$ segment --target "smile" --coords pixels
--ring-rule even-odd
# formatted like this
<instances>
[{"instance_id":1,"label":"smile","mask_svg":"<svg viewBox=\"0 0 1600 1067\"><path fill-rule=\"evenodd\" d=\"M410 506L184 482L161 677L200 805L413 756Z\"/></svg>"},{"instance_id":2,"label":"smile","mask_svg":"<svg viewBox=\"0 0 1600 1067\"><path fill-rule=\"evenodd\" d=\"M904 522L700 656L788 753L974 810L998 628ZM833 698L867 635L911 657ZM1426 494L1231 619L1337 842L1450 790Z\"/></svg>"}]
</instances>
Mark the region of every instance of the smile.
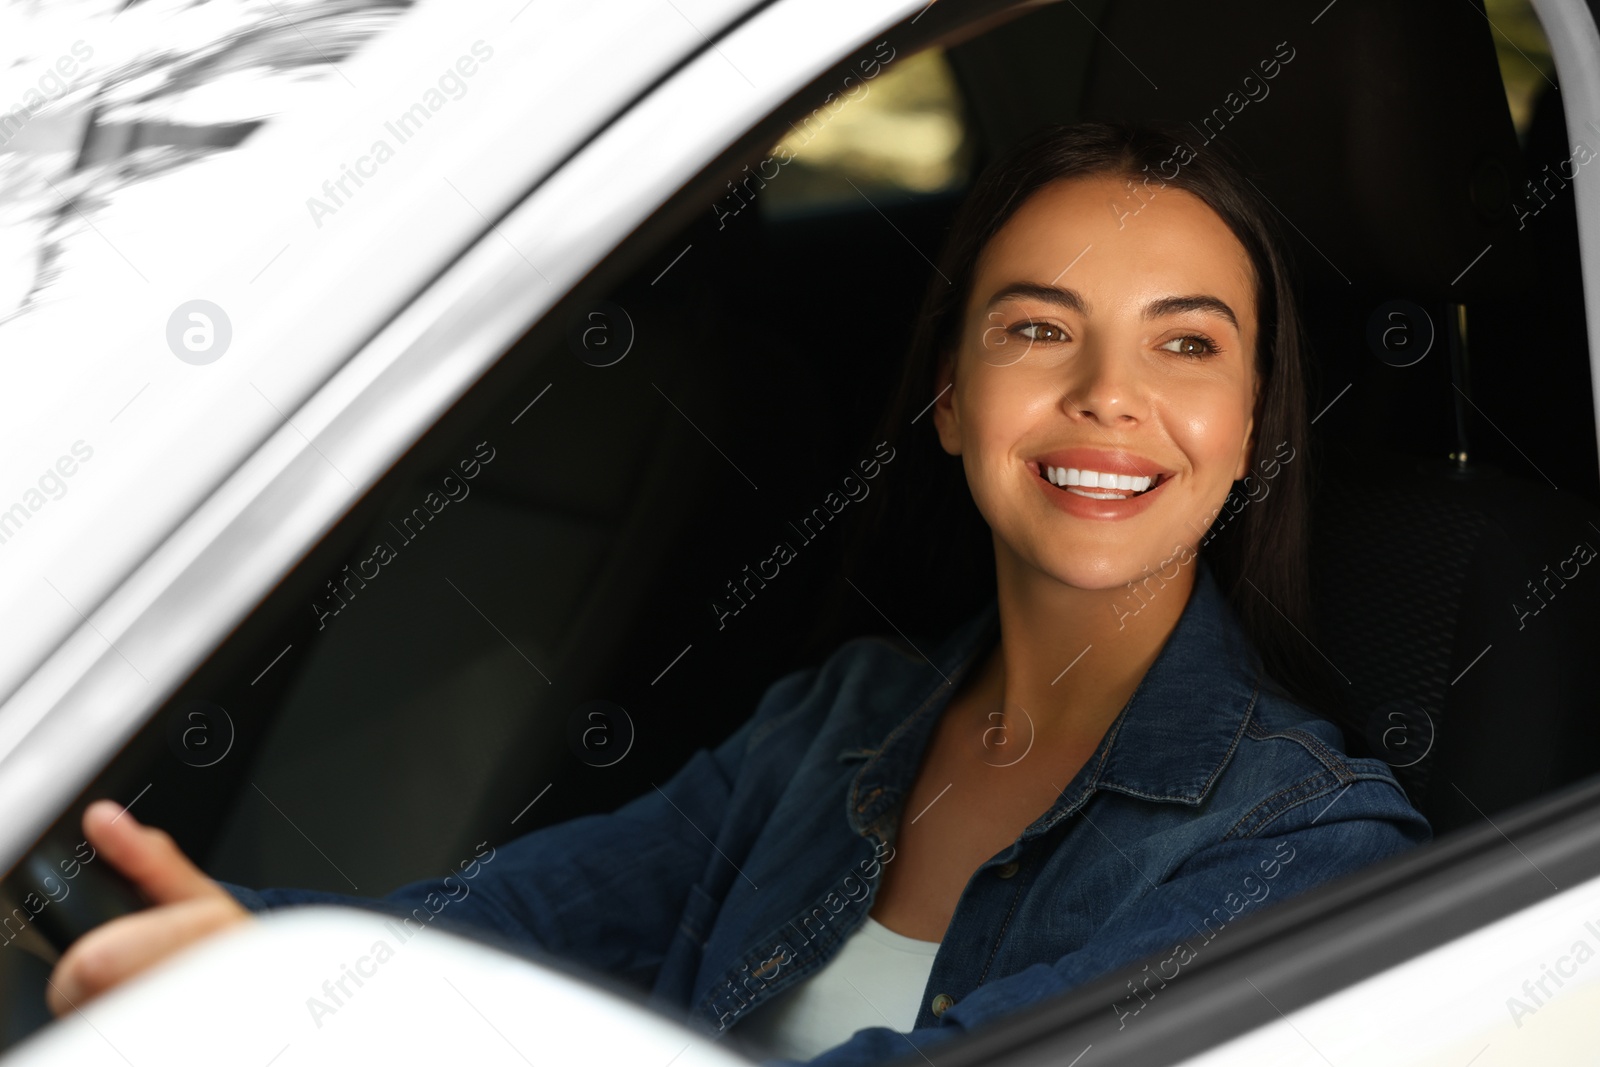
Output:
<instances>
[{"instance_id":1,"label":"smile","mask_svg":"<svg viewBox=\"0 0 1600 1067\"><path fill-rule=\"evenodd\" d=\"M1025 462L1049 502L1066 514L1082 520L1113 521L1132 519L1152 506L1176 475L1150 460L1128 454L1080 448L1061 450Z\"/></svg>"},{"instance_id":2,"label":"smile","mask_svg":"<svg viewBox=\"0 0 1600 1067\"><path fill-rule=\"evenodd\" d=\"M1038 470L1051 483L1076 495L1092 499L1124 499L1140 495L1160 484L1166 475L1140 476L1082 469L1072 467L1042 466Z\"/></svg>"}]
</instances>

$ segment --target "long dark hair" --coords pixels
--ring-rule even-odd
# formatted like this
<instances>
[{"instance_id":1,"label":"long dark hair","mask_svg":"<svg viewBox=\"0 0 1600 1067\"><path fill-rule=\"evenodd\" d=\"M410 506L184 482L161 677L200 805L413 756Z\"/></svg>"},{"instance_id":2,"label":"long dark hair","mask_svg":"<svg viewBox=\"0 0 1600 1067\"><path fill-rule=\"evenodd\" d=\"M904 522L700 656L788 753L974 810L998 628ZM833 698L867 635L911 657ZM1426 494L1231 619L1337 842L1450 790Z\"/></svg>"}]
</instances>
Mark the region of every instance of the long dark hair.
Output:
<instances>
[{"instance_id":1,"label":"long dark hair","mask_svg":"<svg viewBox=\"0 0 1600 1067\"><path fill-rule=\"evenodd\" d=\"M1201 552L1262 659L1268 677L1293 699L1344 727L1348 739L1360 745L1361 732L1314 647L1308 555L1311 462L1307 403L1310 367L1286 245L1270 205L1218 142L1190 149L1187 130L1162 124L1084 123L1041 128L984 169L955 215L939 263L925 294L901 378L866 447L888 440L897 451L875 491L853 515L841 573L832 584L822 619L848 617L882 630L884 617L909 636L933 640L987 601L995 589L992 534L970 496L960 457L947 455L938 443L930 408L938 360L955 349L979 254L1028 198L1043 187L1060 179L1108 175L1186 190L1210 206L1239 240L1254 266L1258 314L1256 369L1260 389L1256 404L1252 473L1279 459L1267 496L1246 505L1247 496L1237 481ZM854 575L855 591L841 579ZM861 611L867 593L873 607Z\"/></svg>"}]
</instances>

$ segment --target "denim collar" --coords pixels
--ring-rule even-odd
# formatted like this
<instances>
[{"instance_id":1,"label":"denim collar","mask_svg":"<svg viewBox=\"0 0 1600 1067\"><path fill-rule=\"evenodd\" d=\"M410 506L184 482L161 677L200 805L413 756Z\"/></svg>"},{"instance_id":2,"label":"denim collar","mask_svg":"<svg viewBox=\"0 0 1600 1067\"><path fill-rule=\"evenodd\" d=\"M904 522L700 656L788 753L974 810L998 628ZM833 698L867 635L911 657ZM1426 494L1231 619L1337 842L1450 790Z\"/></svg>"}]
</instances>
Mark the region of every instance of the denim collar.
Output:
<instances>
[{"instance_id":1,"label":"denim collar","mask_svg":"<svg viewBox=\"0 0 1600 1067\"><path fill-rule=\"evenodd\" d=\"M1241 739L1263 682L1261 661L1203 558L1195 557L1196 575L1193 591L1171 635L1094 752L1048 812L1023 832L1024 839L1039 835L1081 806L1095 789L1111 790L1152 801L1199 805L1223 771ZM838 757L842 763L865 758L848 797L850 821L857 833L887 839L899 815L901 799L909 791L938 717L970 669L993 647L999 636L997 597L993 597L924 656L906 656L904 681L892 690L910 695L917 705L911 715L896 719L904 704L876 711L864 707L856 744L847 744Z\"/></svg>"}]
</instances>

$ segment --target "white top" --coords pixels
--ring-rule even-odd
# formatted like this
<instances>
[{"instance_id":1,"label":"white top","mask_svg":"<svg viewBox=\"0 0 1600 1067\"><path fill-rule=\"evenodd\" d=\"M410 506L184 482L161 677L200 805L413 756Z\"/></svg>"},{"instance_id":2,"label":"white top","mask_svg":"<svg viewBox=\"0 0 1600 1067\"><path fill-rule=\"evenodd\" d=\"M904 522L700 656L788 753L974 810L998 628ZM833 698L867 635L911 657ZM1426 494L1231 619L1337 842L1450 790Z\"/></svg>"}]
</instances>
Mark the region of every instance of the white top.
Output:
<instances>
[{"instance_id":1,"label":"white top","mask_svg":"<svg viewBox=\"0 0 1600 1067\"><path fill-rule=\"evenodd\" d=\"M940 942L918 940L893 932L869 916L824 967L756 1009L737 1028L740 1036L783 1058L806 1060L849 1039L858 1029L886 1025L901 1032L912 1029Z\"/></svg>"}]
</instances>

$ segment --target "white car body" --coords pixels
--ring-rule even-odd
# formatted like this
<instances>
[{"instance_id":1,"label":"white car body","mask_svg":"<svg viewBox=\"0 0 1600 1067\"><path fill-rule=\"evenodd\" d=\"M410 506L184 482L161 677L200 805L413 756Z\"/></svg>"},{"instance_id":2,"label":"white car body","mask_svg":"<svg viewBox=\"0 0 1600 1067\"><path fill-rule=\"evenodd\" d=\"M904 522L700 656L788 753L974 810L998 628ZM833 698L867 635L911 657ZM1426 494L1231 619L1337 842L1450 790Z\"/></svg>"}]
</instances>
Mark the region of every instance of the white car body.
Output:
<instances>
[{"instance_id":1,"label":"white car body","mask_svg":"<svg viewBox=\"0 0 1600 1067\"><path fill-rule=\"evenodd\" d=\"M543 0L464 4L427 0L240 146L129 190L96 219L45 306L0 325L0 514L20 505L29 512L0 543L0 855L12 865L180 683L508 345L707 162L823 70L923 6L913 0ZM362 994L319 1027L305 1005L324 980L384 935L383 920L364 913L315 910L279 915L195 948L23 1044L6 1063L414 1062L448 1055L478 1063L549 1059L653 1065L744 1062L708 1040L557 972L439 933L407 945ZM1600 887L1591 881L1195 1057L1189 1063L1468 1063L1460 1054L1542 1027L1539 1063L1589 1062L1600 963L1589 965L1521 1022L1504 1007L1545 962L1568 956L1582 919L1600 917ZM1572 140L1600 126L1600 36L1582 0L1538 0L1560 71ZM197 297L225 309L233 336L223 356L203 365L179 359L166 343L169 316ZM1600 168L1584 167L1575 178L1591 354L1600 354ZM386 130L454 69L465 86L404 142ZM91 448L60 496L31 509L26 494L80 440ZM1430 1030L1385 1007L1426 985ZM326 214L315 206L350 168L366 178ZM97 55L117 55L115 25L84 31ZM388 138L394 154L380 163L371 148Z\"/></svg>"}]
</instances>

